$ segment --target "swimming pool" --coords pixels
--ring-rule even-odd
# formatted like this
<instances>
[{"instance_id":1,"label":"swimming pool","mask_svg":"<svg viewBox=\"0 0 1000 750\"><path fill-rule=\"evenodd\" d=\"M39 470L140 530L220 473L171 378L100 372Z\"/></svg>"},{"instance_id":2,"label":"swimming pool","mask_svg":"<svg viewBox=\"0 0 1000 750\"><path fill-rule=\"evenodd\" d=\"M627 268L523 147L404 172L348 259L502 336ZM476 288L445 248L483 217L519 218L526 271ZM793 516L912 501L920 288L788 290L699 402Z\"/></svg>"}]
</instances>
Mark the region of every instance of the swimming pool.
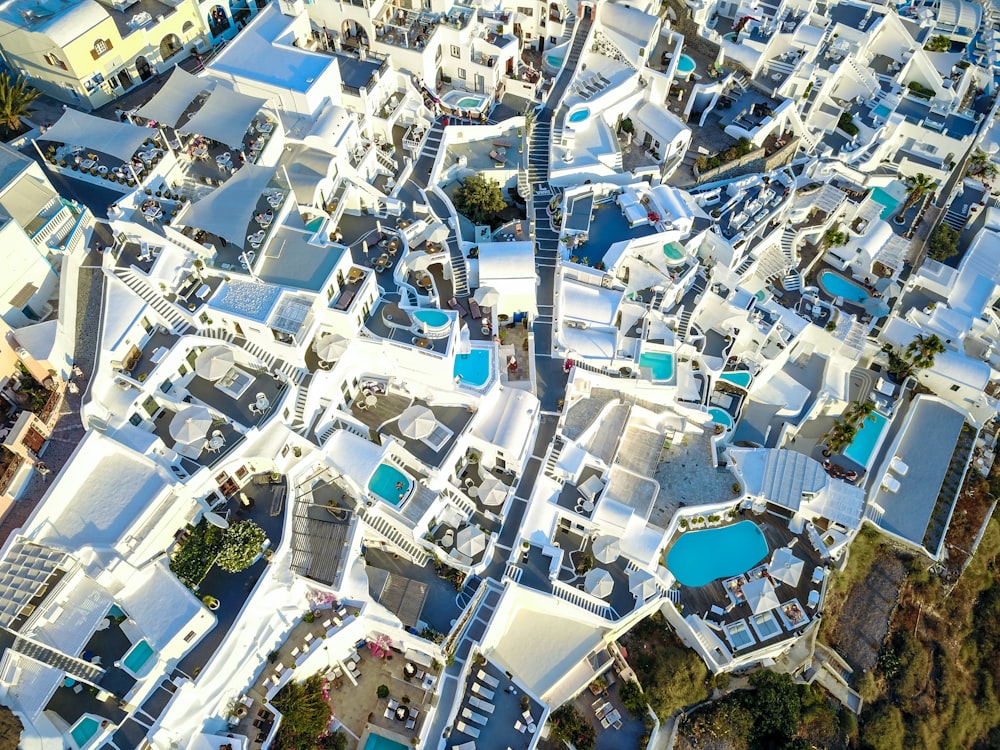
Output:
<instances>
[{"instance_id":1,"label":"swimming pool","mask_svg":"<svg viewBox=\"0 0 1000 750\"><path fill-rule=\"evenodd\" d=\"M454 109L469 110L479 111L485 108L489 100L485 95L455 90L446 93L442 99L443 103Z\"/></svg>"},{"instance_id":2,"label":"swimming pool","mask_svg":"<svg viewBox=\"0 0 1000 750\"><path fill-rule=\"evenodd\" d=\"M154 652L147 640L143 639L135 644L125 655L122 660L122 666L133 674L139 675L144 666L145 666Z\"/></svg>"},{"instance_id":3,"label":"swimming pool","mask_svg":"<svg viewBox=\"0 0 1000 750\"><path fill-rule=\"evenodd\" d=\"M412 312L412 317L420 323L423 330L426 334L443 334L450 331L450 318L445 312L435 309L420 309Z\"/></svg>"},{"instance_id":4,"label":"swimming pool","mask_svg":"<svg viewBox=\"0 0 1000 750\"><path fill-rule=\"evenodd\" d=\"M854 462L868 470L876 452L881 443L889 422L888 418L876 411L871 417L865 419L851 443L843 452L844 456Z\"/></svg>"},{"instance_id":5,"label":"swimming pool","mask_svg":"<svg viewBox=\"0 0 1000 750\"><path fill-rule=\"evenodd\" d=\"M694 60L690 57L682 53L679 57L678 64L676 70L678 74L686 75L694 72L696 65Z\"/></svg>"},{"instance_id":6,"label":"swimming pool","mask_svg":"<svg viewBox=\"0 0 1000 750\"><path fill-rule=\"evenodd\" d=\"M390 505L398 506L405 500L413 485L412 481L402 472L391 464L379 463L368 482L368 490Z\"/></svg>"},{"instance_id":7,"label":"swimming pool","mask_svg":"<svg viewBox=\"0 0 1000 750\"><path fill-rule=\"evenodd\" d=\"M738 38L738 33L728 33L724 35L723 39L732 43L736 43Z\"/></svg>"},{"instance_id":8,"label":"swimming pool","mask_svg":"<svg viewBox=\"0 0 1000 750\"><path fill-rule=\"evenodd\" d=\"M456 356L452 375L462 384L477 388L482 387L490 380L491 368L491 357L489 349L481 348L473 348L469 353Z\"/></svg>"},{"instance_id":9,"label":"swimming pool","mask_svg":"<svg viewBox=\"0 0 1000 750\"><path fill-rule=\"evenodd\" d=\"M590 109L585 107L574 111L569 115L568 122L576 124L587 120L590 115Z\"/></svg>"},{"instance_id":10,"label":"swimming pool","mask_svg":"<svg viewBox=\"0 0 1000 750\"><path fill-rule=\"evenodd\" d=\"M665 257L669 263L674 264L682 262L685 257L685 250L674 242L663 245L663 250Z\"/></svg>"},{"instance_id":11,"label":"swimming pool","mask_svg":"<svg viewBox=\"0 0 1000 750\"><path fill-rule=\"evenodd\" d=\"M100 728L100 721L96 718L90 715L84 715L70 730L70 734L76 746L82 750L92 741Z\"/></svg>"},{"instance_id":12,"label":"swimming pool","mask_svg":"<svg viewBox=\"0 0 1000 750\"><path fill-rule=\"evenodd\" d=\"M821 273L819 280L823 288L834 297L842 297L847 300L861 305L868 300L869 296L866 290L858 284L832 271L827 270Z\"/></svg>"},{"instance_id":13,"label":"swimming pool","mask_svg":"<svg viewBox=\"0 0 1000 750\"><path fill-rule=\"evenodd\" d=\"M715 407L711 407L707 410L715 423L722 425L728 429L732 428L734 423L730 414L721 408Z\"/></svg>"},{"instance_id":14,"label":"swimming pool","mask_svg":"<svg viewBox=\"0 0 1000 750\"><path fill-rule=\"evenodd\" d=\"M407 746L377 734L369 734L364 746L363 750L408 750Z\"/></svg>"},{"instance_id":15,"label":"swimming pool","mask_svg":"<svg viewBox=\"0 0 1000 750\"><path fill-rule=\"evenodd\" d=\"M664 352L648 352L640 355L639 366L649 368L652 372L653 380L662 381L668 381L673 378L674 370L674 358L673 354Z\"/></svg>"},{"instance_id":16,"label":"swimming pool","mask_svg":"<svg viewBox=\"0 0 1000 750\"><path fill-rule=\"evenodd\" d=\"M319 230L323 223L324 219L323 217L317 217L309 221L306 225L306 229L311 232L315 232Z\"/></svg>"},{"instance_id":17,"label":"swimming pool","mask_svg":"<svg viewBox=\"0 0 1000 750\"><path fill-rule=\"evenodd\" d=\"M880 214L881 219L886 220L894 214L902 200L897 198L883 188L879 187L872 188L871 196L874 201L880 204L884 207Z\"/></svg>"},{"instance_id":18,"label":"swimming pool","mask_svg":"<svg viewBox=\"0 0 1000 750\"><path fill-rule=\"evenodd\" d=\"M123 617L127 614L117 605L112 605L109 611L109 616L114 618Z\"/></svg>"},{"instance_id":19,"label":"swimming pool","mask_svg":"<svg viewBox=\"0 0 1000 750\"><path fill-rule=\"evenodd\" d=\"M873 114L881 118L887 118L892 110L888 106L880 104L873 109Z\"/></svg>"},{"instance_id":20,"label":"swimming pool","mask_svg":"<svg viewBox=\"0 0 1000 750\"><path fill-rule=\"evenodd\" d=\"M742 370L723 372L720 376L721 379L745 389L749 386L752 377L749 371Z\"/></svg>"},{"instance_id":21,"label":"swimming pool","mask_svg":"<svg viewBox=\"0 0 1000 750\"><path fill-rule=\"evenodd\" d=\"M565 55L565 49L546 55L545 60L552 68L558 69L562 67Z\"/></svg>"},{"instance_id":22,"label":"swimming pool","mask_svg":"<svg viewBox=\"0 0 1000 750\"><path fill-rule=\"evenodd\" d=\"M717 579L739 575L751 569L768 555L768 545L759 527L751 521L742 521L728 526L685 533L677 539L667 556L667 567L682 585L693 587L705 585Z\"/></svg>"}]
</instances>

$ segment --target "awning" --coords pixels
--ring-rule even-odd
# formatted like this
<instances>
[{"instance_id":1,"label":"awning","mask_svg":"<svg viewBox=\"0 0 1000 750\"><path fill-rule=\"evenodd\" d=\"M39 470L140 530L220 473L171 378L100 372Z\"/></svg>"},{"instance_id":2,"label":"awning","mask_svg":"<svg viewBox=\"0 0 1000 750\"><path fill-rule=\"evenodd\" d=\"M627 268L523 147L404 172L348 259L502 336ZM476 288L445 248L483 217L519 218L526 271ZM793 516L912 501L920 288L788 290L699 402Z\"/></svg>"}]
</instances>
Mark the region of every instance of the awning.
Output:
<instances>
[{"instance_id":1,"label":"awning","mask_svg":"<svg viewBox=\"0 0 1000 750\"><path fill-rule=\"evenodd\" d=\"M262 193L267 187L275 171L275 167L265 167L247 163L222 185L191 206L178 223L205 231L221 237L242 248L246 243L246 234L252 214Z\"/></svg>"},{"instance_id":2,"label":"awning","mask_svg":"<svg viewBox=\"0 0 1000 750\"><path fill-rule=\"evenodd\" d=\"M134 113L140 117L170 126L175 127L181 116L200 93L213 87L216 83L216 79L203 79L190 74L179 66L175 66L169 78L152 99Z\"/></svg>"},{"instance_id":3,"label":"awning","mask_svg":"<svg viewBox=\"0 0 1000 750\"><path fill-rule=\"evenodd\" d=\"M82 147L86 149L117 157L123 161L129 161L147 138L156 132L131 124L118 122L73 110L68 108L55 125L47 129L43 140L61 142Z\"/></svg>"},{"instance_id":4,"label":"awning","mask_svg":"<svg viewBox=\"0 0 1000 750\"><path fill-rule=\"evenodd\" d=\"M0 204L9 215L23 227L27 227L58 194L46 184L31 175L26 175L16 182L16 189L7 191L0 199Z\"/></svg>"},{"instance_id":5,"label":"awning","mask_svg":"<svg viewBox=\"0 0 1000 750\"><path fill-rule=\"evenodd\" d=\"M197 134L238 150L242 147L242 140L252 120L267 102L267 100L242 94L220 83L215 88L199 111L179 129L183 132Z\"/></svg>"}]
</instances>

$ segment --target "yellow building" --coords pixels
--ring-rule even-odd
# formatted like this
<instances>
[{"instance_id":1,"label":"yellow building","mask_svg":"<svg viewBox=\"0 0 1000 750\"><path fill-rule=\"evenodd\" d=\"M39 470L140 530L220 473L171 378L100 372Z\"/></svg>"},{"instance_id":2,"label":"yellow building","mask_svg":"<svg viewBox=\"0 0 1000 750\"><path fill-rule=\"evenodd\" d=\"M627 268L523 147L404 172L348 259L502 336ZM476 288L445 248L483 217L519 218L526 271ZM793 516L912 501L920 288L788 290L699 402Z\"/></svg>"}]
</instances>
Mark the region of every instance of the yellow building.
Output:
<instances>
[{"instance_id":1,"label":"yellow building","mask_svg":"<svg viewBox=\"0 0 1000 750\"><path fill-rule=\"evenodd\" d=\"M93 109L109 102L190 54L200 44L206 47L205 26L196 0L118 0L103 2L95 0L40 0L32 3L6 3L0 6L0 50L12 70L25 76L35 86L53 97L83 109Z\"/></svg>"}]
</instances>

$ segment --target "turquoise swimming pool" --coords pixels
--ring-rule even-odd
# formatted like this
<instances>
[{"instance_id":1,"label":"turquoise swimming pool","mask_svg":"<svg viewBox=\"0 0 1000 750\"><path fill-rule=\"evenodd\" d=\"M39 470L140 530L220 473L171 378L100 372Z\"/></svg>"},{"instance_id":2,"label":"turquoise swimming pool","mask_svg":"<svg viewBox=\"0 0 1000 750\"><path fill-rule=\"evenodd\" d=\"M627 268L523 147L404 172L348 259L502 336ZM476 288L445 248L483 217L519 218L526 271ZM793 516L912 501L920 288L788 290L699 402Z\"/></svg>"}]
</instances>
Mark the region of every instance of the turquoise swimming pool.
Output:
<instances>
[{"instance_id":1,"label":"turquoise swimming pool","mask_svg":"<svg viewBox=\"0 0 1000 750\"><path fill-rule=\"evenodd\" d=\"M664 352L648 352L640 355L639 366L649 368L652 372L653 380L664 381L668 381L673 378L674 370L674 358L673 354Z\"/></svg>"},{"instance_id":2,"label":"turquoise swimming pool","mask_svg":"<svg viewBox=\"0 0 1000 750\"><path fill-rule=\"evenodd\" d=\"M888 418L876 411L871 417L867 418L859 429L851 443L843 452L844 456L866 469L869 469L889 422Z\"/></svg>"},{"instance_id":3,"label":"turquoise swimming pool","mask_svg":"<svg viewBox=\"0 0 1000 750\"><path fill-rule=\"evenodd\" d=\"M363 750L408 750L407 746L377 734L369 734L365 744Z\"/></svg>"},{"instance_id":4,"label":"turquoise swimming pool","mask_svg":"<svg viewBox=\"0 0 1000 750\"><path fill-rule=\"evenodd\" d=\"M739 575L751 569L768 555L768 545L759 527L751 521L742 521L728 526L684 533L674 544L667 556L667 567L682 585L693 587L703 586L717 579Z\"/></svg>"},{"instance_id":5,"label":"turquoise swimming pool","mask_svg":"<svg viewBox=\"0 0 1000 750\"><path fill-rule=\"evenodd\" d=\"M738 38L738 33L728 33L724 35L723 39L732 43L736 43Z\"/></svg>"},{"instance_id":6,"label":"turquoise swimming pool","mask_svg":"<svg viewBox=\"0 0 1000 750\"><path fill-rule=\"evenodd\" d=\"M590 114L589 108L583 108L574 111L569 115L568 120L571 123L579 123L585 121L589 118Z\"/></svg>"},{"instance_id":7,"label":"turquoise swimming pool","mask_svg":"<svg viewBox=\"0 0 1000 750\"><path fill-rule=\"evenodd\" d=\"M444 311L433 309L421 309L413 312L412 316L426 326L432 328L440 328L448 325L450 321L449 317Z\"/></svg>"},{"instance_id":8,"label":"turquoise swimming pool","mask_svg":"<svg viewBox=\"0 0 1000 750\"><path fill-rule=\"evenodd\" d=\"M879 105L874 108L873 113L877 116L881 118L887 118L892 110L888 106L884 105Z\"/></svg>"},{"instance_id":9,"label":"turquoise swimming pool","mask_svg":"<svg viewBox=\"0 0 1000 750\"><path fill-rule=\"evenodd\" d=\"M737 370L735 371L723 372L720 376L721 379L745 389L749 386L752 378L750 372L743 370Z\"/></svg>"},{"instance_id":10,"label":"turquoise swimming pool","mask_svg":"<svg viewBox=\"0 0 1000 750\"><path fill-rule=\"evenodd\" d=\"M685 250L677 244L672 242L664 245L663 248L664 255L668 262L675 264L683 261L685 257Z\"/></svg>"},{"instance_id":11,"label":"turquoise swimming pool","mask_svg":"<svg viewBox=\"0 0 1000 750\"><path fill-rule=\"evenodd\" d=\"M686 75L694 72L696 65L694 60L690 57L684 54L680 54L676 71L680 74Z\"/></svg>"},{"instance_id":12,"label":"turquoise swimming pool","mask_svg":"<svg viewBox=\"0 0 1000 750\"><path fill-rule=\"evenodd\" d=\"M454 365L453 374L463 384L478 388L486 384L490 378L490 370L491 358L489 349L478 349L474 348L467 354L456 356Z\"/></svg>"},{"instance_id":13,"label":"turquoise swimming pool","mask_svg":"<svg viewBox=\"0 0 1000 750\"><path fill-rule=\"evenodd\" d=\"M109 611L109 616L116 618L126 616L126 613L117 605L112 605Z\"/></svg>"},{"instance_id":14,"label":"turquoise swimming pool","mask_svg":"<svg viewBox=\"0 0 1000 750\"><path fill-rule=\"evenodd\" d=\"M821 285L828 293L835 297L842 297L846 300L859 304L866 302L869 298L868 292L860 285L832 271L827 270L821 273L819 279Z\"/></svg>"},{"instance_id":15,"label":"turquoise swimming pool","mask_svg":"<svg viewBox=\"0 0 1000 750\"><path fill-rule=\"evenodd\" d=\"M881 219L886 220L894 214L902 200L897 198L883 188L879 187L872 188L871 195L872 199L884 207L880 214Z\"/></svg>"},{"instance_id":16,"label":"turquoise swimming pool","mask_svg":"<svg viewBox=\"0 0 1000 750\"><path fill-rule=\"evenodd\" d=\"M387 463L379 463L368 483L368 490L390 505L399 506L408 494L412 486L412 481L402 472L397 468Z\"/></svg>"},{"instance_id":17,"label":"turquoise swimming pool","mask_svg":"<svg viewBox=\"0 0 1000 750\"><path fill-rule=\"evenodd\" d=\"M311 232L316 232L322 226L324 219L323 217L317 217L309 221L306 225L306 229Z\"/></svg>"},{"instance_id":18,"label":"turquoise swimming pool","mask_svg":"<svg viewBox=\"0 0 1000 750\"><path fill-rule=\"evenodd\" d=\"M144 638L135 644L125 655L122 660L122 665L131 672L138 675L154 653L153 649Z\"/></svg>"},{"instance_id":19,"label":"turquoise swimming pool","mask_svg":"<svg viewBox=\"0 0 1000 750\"><path fill-rule=\"evenodd\" d=\"M546 55L546 62L552 67L558 69L563 65L565 50L560 51L562 52Z\"/></svg>"},{"instance_id":20,"label":"turquoise swimming pool","mask_svg":"<svg viewBox=\"0 0 1000 750\"><path fill-rule=\"evenodd\" d=\"M722 425L728 429L732 428L734 423L730 414L721 408L715 407L711 407L707 410L715 423Z\"/></svg>"},{"instance_id":21,"label":"turquoise swimming pool","mask_svg":"<svg viewBox=\"0 0 1000 750\"><path fill-rule=\"evenodd\" d=\"M95 718L89 715L85 715L71 728L70 734L76 746L82 750L91 742L98 731L100 727L100 722Z\"/></svg>"}]
</instances>

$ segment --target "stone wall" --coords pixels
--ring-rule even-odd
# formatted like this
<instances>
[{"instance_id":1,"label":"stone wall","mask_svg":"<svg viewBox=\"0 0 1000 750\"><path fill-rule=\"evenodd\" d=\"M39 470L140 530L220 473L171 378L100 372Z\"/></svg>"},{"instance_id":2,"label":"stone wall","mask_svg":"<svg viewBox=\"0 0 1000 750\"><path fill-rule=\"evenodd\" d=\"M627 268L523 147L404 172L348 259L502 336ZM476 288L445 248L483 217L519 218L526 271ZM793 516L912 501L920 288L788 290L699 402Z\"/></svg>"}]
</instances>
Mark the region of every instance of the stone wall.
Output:
<instances>
[{"instance_id":1,"label":"stone wall","mask_svg":"<svg viewBox=\"0 0 1000 750\"><path fill-rule=\"evenodd\" d=\"M759 148L737 159L702 173L695 164L692 168L697 184L712 182L720 179L737 177L749 174L770 172L791 162L798 147L799 138L795 137L769 156L765 156L764 148Z\"/></svg>"}]
</instances>

